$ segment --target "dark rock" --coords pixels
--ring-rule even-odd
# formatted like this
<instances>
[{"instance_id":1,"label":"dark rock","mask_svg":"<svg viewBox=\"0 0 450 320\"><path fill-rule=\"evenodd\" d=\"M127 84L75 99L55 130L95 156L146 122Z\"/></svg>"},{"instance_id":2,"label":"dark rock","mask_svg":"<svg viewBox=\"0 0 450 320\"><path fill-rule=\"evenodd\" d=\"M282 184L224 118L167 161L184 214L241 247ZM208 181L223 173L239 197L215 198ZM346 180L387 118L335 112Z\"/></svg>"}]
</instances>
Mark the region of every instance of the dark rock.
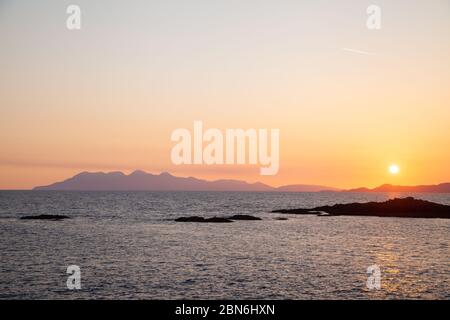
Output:
<instances>
[{"instance_id":1,"label":"dark rock","mask_svg":"<svg viewBox=\"0 0 450 320\"><path fill-rule=\"evenodd\" d=\"M205 222L222 223L234 222L231 220L226 218L216 217L212 217L214 218L204 219L206 220Z\"/></svg>"},{"instance_id":2,"label":"dark rock","mask_svg":"<svg viewBox=\"0 0 450 320\"><path fill-rule=\"evenodd\" d=\"M179 222L189 222L208 223L224 223L233 222L232 220L225 218L217 217L209 218L205 218L197 216L191 216L189 217L181 217L174 220L174 221Z\"/></svg>"},{"instance_id":3,"label":"dark rock","mask_svg":"<svg viewBox=\"0 0 450 320\"><path fill-rule=\"evenodd\" d=\"M390 217L428 218L442 218L446 219L450 218L450 206L412 198L411 196L406 198L398 198L382 202L355 203L341 204L336 204L332 206L324 206L307 209L302 208L298 209L289 209L275 210L271 212L289 214L317 214L323 212L327 213L331 216L347 215L350 216L367 216Z\"/></svg>"},{"instance_id":4,"label":"dark rock","mask_svg":"<svg viewBox=\"0 0 450 320\"><path fill-rule=\"evenodd\" d=\"M317 215L318 213L319 212L315 211L314 212L315 208L307 209L300 208L296 209L281 209L270 211L273 213L291 214L295 214L312 215Z\"/></svg>"},{"instance_id":5,"label":"dark rock","mask_svg":"<svg viewBox=\"0 0 450 320\"><path fill-rule=\"evenodd\" d=\"M262 220L261 218L249 215L232 215L234 216L227 217L227 219L234 220Z\"/></svg>"},{"instance_id":6,"label":"dark rock","mask_svg":"<svg viewBox=\"0 0 450 320\"><path fill-rule=\"evenodd\" d=\"M288 220L288 218L281 217L277 217L273 219L275 220L284 221Z\"/></svg>"},{"instance_id":7,"label":"dark rock","mask_svg":"<svg viewBox=\"0 0 450 320\"><path fill-rule=\"evenodd\" d=\"M20 218L20 219L25 220L51 220L56 221L58 220L69 219L70 217L62 215L50 215L42 214L44 215L29 216L25 216Z\"/></svg>"},{"instance_id":8,"label":"dark rock","mask_svg":"<svg viewBox=\"0 0 450 320\"><path fill-rule=\"evenodd\" d=\"M204 222L205 219L202 217L194 216L190 216L192 217L183 217L177 218L173 221L180 222Z\"/></svg>"}]
</instances>

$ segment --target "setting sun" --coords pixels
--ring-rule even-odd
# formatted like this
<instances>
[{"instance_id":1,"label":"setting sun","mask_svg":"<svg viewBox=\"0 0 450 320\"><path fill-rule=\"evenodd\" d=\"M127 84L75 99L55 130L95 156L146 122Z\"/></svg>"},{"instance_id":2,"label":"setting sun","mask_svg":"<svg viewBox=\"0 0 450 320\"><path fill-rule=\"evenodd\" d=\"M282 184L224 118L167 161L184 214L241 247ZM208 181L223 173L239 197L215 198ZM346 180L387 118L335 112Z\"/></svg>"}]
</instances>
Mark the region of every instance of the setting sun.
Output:
<instances>
[{"instance_id":1,"label":"setting sun","mask_svg":"<svg viewBox=\"0 0 450 320\"><path fill-rule=\"evenodd\" d=\"M390 173L395 175L399 173L400 169L399 166L398 166L394 164L389 166L389 171Z\"/></svg>"}]
</instances>

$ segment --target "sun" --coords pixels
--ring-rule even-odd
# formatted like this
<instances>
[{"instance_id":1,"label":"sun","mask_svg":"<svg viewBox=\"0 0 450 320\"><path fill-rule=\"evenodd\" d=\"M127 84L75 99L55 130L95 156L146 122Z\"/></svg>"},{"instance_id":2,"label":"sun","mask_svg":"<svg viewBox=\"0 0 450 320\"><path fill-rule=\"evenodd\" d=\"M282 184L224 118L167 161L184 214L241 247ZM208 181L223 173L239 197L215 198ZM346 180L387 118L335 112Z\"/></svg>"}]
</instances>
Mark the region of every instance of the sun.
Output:
<instances>
[{"instance_id":1,"label":"sun","mask_svg":"<svg viewBox=\"0 0 450 320\"><path fill-rule=\"evenodd\" d=\"M395 164L393 164L389 166L389 172L394 175L398 174L400 170L399 166Z\"/></svg>"}]
</instances>

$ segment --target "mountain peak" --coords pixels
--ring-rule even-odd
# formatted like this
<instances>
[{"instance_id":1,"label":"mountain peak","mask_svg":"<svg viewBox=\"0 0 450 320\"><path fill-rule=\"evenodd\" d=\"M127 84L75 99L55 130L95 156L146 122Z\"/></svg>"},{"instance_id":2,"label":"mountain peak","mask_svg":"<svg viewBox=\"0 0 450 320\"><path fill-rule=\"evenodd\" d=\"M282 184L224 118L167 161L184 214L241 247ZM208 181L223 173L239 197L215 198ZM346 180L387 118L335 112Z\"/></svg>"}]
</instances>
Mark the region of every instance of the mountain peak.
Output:
<instances>
[{"instance_id":1,"label":"mountain peak","mask_svg":"<svg viewBox=\"0 0 450 320\"><path fill-rule=\"evenodd\" d=\"M138 176L147 175L147 173L145 171L141 170L136 170L132 172L132 174L131 172L129 176Z\"/></svg>"}]
</instances>

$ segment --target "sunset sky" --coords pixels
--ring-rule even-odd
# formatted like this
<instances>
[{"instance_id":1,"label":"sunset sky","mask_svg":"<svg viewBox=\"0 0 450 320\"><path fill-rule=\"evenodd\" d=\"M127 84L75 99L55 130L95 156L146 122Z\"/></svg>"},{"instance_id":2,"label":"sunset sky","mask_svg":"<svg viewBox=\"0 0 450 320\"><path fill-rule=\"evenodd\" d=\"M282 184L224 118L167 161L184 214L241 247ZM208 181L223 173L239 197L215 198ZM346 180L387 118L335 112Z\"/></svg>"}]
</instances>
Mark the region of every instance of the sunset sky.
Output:
<instances>
[{"instance_id":1,"label":"sunset sky","mask_svg":"<svg viewBox=\"0 0 450 320\"><path fill-rule=\"evenodd\" d=\"M138 168L153 173L168 171L175 175L212 179L222 178L264 182L276 186L296 183L325 185L345 188L365 186L372 187L385 183L411 185L450 182L450 0L344 1L184 0L132 1L55 0L51 1L0 0L0 189L25 189L65 179L81 171L122 171L128 173ZM194 120L201 120L206 128L268 128L280 128L280 170L276 176L259 176L259 166L228 165L218 166L173 165L169 154L175 143L170 140L171 132L178 128L192 129ZM71 4L80 5L82 14L81 30L70 31L66 27L66 7ZM372 4L380 5L382 11L381 30L368 30L366 8ZM388 167L396 163L400 169L398 174L391 174Z\"/></svg>"}]
</instances>

